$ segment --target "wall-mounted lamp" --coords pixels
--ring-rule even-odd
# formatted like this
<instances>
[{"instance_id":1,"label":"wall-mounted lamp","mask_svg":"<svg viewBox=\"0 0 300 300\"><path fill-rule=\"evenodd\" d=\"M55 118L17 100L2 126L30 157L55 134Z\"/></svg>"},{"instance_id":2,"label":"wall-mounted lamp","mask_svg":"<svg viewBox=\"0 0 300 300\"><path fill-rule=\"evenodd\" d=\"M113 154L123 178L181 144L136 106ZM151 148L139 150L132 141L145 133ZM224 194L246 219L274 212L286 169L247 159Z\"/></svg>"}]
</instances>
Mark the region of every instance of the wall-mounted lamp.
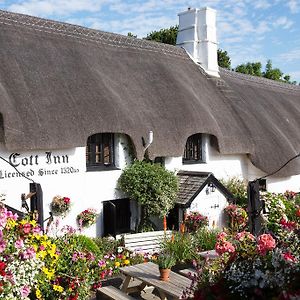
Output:
<instances>
[{"instance_id":1,"label":"wall-mounted lamp","mask_svg":"<svg viewBox=\"0 0 300 300\"><path fill-rule=\"evenodd\" d=\"M213 183L209 183L206 188L206 193L207 195L211 193L211 192L215 192L216 188L214 184Z\"/></svg>"}]
</instances>

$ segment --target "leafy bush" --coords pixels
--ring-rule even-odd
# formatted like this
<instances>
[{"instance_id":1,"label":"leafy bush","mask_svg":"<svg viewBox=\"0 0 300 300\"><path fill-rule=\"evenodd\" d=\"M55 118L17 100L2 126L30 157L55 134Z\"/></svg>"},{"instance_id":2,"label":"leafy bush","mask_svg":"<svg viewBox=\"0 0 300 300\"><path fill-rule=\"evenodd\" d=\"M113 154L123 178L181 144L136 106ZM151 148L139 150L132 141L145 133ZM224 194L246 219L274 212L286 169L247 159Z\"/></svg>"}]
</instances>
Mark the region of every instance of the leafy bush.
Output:
<instances>
[{"instance_id":1,"label":"leafy bush","mask_svg":"<svg viewBox=\"0 0 300 300\"><path fill-rule=\"evenodd\" d=\"M237 204L243 207L247 207L248 202L247 195L247 183L237 177L232 177L232 178L225 180L221 180L222 184L232 193L236 201L236 205Z\"/></svg>"},{"instance_id":2,"label":"leafy bush","mask_svg":"<svg viewBox=\"0 0 300 300\"><path fill-rule=\"evenodd\" d=\"M217 229L210 229L206 227L200 229L194 233L193 240L194 247L197 251L198 252L210 250L214 249L217 240L217 236L219 232L219 230Z\"/></svg>"},{"instance_id":3,"label":"leafy bush","mask_svg":"<svg viewBox=\"0 0 300 300\"><path fill-rule=\"evenodd\" d=\"M173 208L175 204L175 200L178 189L178 180L175 174L167 170L162 166L158 164L153 164L148 162L136 160L133 164L126 168L124 170L119 179L118 184L119 188L125 192L130 198L140 202L142 209L141 224L147 223L147 221L151 215L163 217L168 214L169 210Z\"/></svg>"},{"instance_id":4,"label":"leafy bush","mask_svg":"<svg viewBox=\"0 0 300 300\"><path fill-rule=\"evenodd\" d=\"M93 238L93 240L103 255L105 254L116 253L119 246L121 246L122 242L121 240L116 240L111 238L105 237L102 238L98 237L97 238Z\"/></svg>"}]
</instances>

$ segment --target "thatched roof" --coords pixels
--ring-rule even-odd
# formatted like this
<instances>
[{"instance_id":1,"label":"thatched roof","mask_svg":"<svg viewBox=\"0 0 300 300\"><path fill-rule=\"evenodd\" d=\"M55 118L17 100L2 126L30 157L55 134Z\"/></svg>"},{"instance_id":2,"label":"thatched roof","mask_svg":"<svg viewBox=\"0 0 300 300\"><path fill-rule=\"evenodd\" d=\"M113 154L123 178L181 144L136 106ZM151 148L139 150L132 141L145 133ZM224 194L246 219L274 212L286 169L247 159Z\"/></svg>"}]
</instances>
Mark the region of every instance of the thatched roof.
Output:
<instances>
[{"instance_id":1,"label":"thatched roof","mask_svg":"<svg viewBox=\"0 0 300 300\"><path fill-rule=\"evenodd\" d=\"M221 76L228 84L221 80L212 79L203 73L200 68L191 61L184 50L171 46L99 31L62 23L8 12L0 11L0 112L3 117L4 141L8 150L58 149L85 145L89 135L100 132L116 132L128 134L132 140L139 158L143 156L142 136L147 137L149 130L154 131L154 141L149 150L150 157L163 156L181 156L188 136L197 133L206 133L216 136L220 153L249 153L254 164L266 172L272 172L300 149L299 129L300 125L300 88L286 85L274 85L265 80L256 82L229 72L222 71ZM280 174L289 175L300 173L300 163L293 163Z\"/></svg>"},{"instance_id":2,"label":"thatched roof","mask_svg":"<svg viewBox=\"0 0 300 300\"><path fill-rule=\"evenodd\" d=\"M228 200L233 201L233 196L230 192L221 182L216 179L212 173L206 172L178 171L177 175L179 183L179 190L177 196L176 203L181 206L185 207L189 207L193 201L206 186L211 183L225 196Z\"/></svg>"}]
</instances>

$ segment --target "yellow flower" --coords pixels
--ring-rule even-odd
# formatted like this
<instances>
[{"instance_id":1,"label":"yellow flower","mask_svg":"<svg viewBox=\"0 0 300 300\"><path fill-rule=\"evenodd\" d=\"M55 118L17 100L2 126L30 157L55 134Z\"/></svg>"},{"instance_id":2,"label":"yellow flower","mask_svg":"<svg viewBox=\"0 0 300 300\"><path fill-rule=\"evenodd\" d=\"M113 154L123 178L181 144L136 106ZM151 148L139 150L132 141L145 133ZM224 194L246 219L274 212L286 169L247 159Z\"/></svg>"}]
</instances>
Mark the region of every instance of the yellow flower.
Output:
<instances>
[{"instance_id":1,"label":"yellow flower","mask_svg":"<svg viewBox=\"0 0 300 300\"><path fill-rule=\"evenodd\" d=\"M10 229L16 226L16 224L17 224L15 220L9 218L7 221L6 226L7 229Z\"/></svg>"},{"instance_id":2,"label":"yellow flower","mask_svg":"<svg viewBox=\"0 0 300 300\"><path fill-rule=\"evenodd\" d=\"M29 223L34 226L36 226L36 224L37 224L35 220L31 220Z\"/></svg>"},{"instance_id":3,"label":"yellow flower","mask_svg":"<svg viewBox=\"0 0 300 300\"><path fill-rule=\"evenodd\" d=\"M37 253L37 257L42 259L42 260L46 257L47 253L47 252L43 250L44 251L41 251Z\"/></svg>"},{"instance_id":4,"label":"yellow flower","mask_svg":"<svg viewBox=\"0 0 300 300\"><path fill-rule=\"evenodd\" d=\"M36 297L39 299L43 298L42 297L41 291L38 289L36 291Z\"/></svg>"},{"instance_id":5,"label":"yellow flower","mask_svg":"<svg viewBox=\"0 0 300 300\"><path fill-rule=\"evenodd\" d=\"M123 254L122 259L125 260L126 258L125 254L124 256Z\"/></svg>"},{"instance_id":6,"label":"yellow flower","mask_svg":"<svg viewBox=\"0 0 300 300\"><path fill-rule=\"evenodd\" d=\"M127 258L125 261L124 259L124 264L126 265L130 264L130 262Z\"/></svg>"},{"instance_id":7,"label":"yellow flower","mask_svg":"<svg viewBox=\"0 0 300 300\"><path fill-rule=\"evenodd\" d=\"M47 277L47 279L51 280L54 276L54 271L52 270L48 270L48 268L44 267L43 266L42 270Z\"/></svg>"},{"instance_id":8,"label":"yellow flower","mask_svg":"<svg viewBox=\"0 0 300 300\"><path fill-rule=\"evenodd\" d=\"M58 291L58 292L62 293L64 289L62 289L64 288L58 285L53 285L53 289L54 291Z\"/></svg>"},{"instance_id":9,"label":"yellow flower","mask_svg":"<svg viewBox=\"0 0 300 300\"><path fill-rule=\"evenodd\" d=\"M120 266L120 262L115 262L115 267L119 267Z\"/></svg>"}]
</instances>

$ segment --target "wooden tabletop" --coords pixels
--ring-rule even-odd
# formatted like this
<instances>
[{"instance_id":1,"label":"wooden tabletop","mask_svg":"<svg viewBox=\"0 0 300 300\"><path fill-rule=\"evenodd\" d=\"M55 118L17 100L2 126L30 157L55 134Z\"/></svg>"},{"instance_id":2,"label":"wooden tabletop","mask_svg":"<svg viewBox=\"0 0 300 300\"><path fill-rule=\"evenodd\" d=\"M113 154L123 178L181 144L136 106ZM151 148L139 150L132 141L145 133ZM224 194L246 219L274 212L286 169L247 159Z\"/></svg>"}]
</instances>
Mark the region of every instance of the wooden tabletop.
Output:
<instances>
[{"instance_id":1,"label":"wooden tabletop","mask_svg":"<svg viewBox=\"0 0 300 300\"><path fill-rule=\"evenodd\" d=\"M158 265L150 262L140 264L121 268L120 267L120 271L127 276L138 279L148 285L155 287L159 290L166 294L178 299L182 296L183 290L191 286L191 281L190 279L171 271L169 281L163 281L159 279L160 275Z\"/></svg>"}]
</instances>

